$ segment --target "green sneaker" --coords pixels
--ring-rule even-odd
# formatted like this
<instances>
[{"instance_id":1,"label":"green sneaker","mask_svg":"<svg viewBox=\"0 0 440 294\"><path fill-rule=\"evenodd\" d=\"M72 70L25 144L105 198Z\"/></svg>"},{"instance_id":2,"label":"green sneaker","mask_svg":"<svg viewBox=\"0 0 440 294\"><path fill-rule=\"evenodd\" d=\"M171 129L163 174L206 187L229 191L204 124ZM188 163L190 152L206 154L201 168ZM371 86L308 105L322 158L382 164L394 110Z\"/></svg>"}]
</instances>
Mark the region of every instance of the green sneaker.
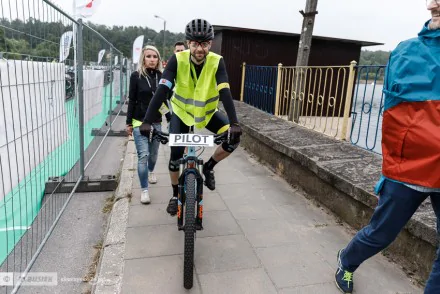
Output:
<instances>
[{"instance_id":1,"label":"green sneaker","mask_svg":"<svg viewBox=\"0 0 440 294\"><path fill-rule=\"evenodd\" d=\"M342 249L338 251L337 259L338 261L338 268L335 274L335 282L339 290L343 292L344 293L352 293L353 291L353 273L346 270L344 270L343 266L342 266L340 258L340 254L342 253L343 249Z\"/></svg>"}]
</instances>

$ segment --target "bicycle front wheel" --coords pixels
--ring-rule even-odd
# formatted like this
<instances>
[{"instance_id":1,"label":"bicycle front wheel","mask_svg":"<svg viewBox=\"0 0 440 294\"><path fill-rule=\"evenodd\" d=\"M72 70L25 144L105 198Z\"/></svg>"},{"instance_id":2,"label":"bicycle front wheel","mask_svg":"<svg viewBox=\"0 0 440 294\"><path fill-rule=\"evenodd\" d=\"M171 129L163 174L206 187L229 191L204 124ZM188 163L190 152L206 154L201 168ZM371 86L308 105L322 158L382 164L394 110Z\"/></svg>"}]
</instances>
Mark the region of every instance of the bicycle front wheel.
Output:
<instances>
[{"instance_id":1,"label":"bicycle front wheel","mask_svg":"<svg viewBox=\"0 0 440 294\"><path fill-rule=\"evenodd\" d=\"M186 188L185 197L185 208L184 231L185 236L184 251L184 288L189 289L193 288L193 279L194 257L194 247L196 227L195 226L195 221L196 213L195 215L196 195L196 179L195 174L191 173L186 176L185 183Z\"/></svg>"}]
</instances>

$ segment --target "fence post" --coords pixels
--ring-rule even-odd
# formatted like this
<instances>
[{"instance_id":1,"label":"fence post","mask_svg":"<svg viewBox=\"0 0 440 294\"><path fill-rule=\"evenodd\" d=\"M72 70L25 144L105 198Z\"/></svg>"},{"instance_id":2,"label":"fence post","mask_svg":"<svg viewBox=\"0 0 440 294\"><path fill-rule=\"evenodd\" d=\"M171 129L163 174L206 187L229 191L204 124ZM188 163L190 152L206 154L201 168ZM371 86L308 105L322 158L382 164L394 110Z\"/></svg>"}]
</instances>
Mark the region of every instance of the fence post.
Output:
<instances>
[{"instance_id":1,"label":"fence post","mask_svg":"<svg viewBox=\"0 0 440 294\"><path fill-rule=\"evenodd\" d=\"M294 98L291 102L291 107L290 105L288 120L299 124L302 108L301 94L305 95L306 94L301 92L304 90L305 91L306 84L305 80L307 75L303 71L307 72L307 67L301 66L295 66L294 73L293 78L294 76L294 82L295 86L293 86L294 93Z\"/></svg>"},{"instance_id":2,"label":"fence post","mask_svg":"<svg viewBox=\"0 0 440 294\"><path fill-rule=\"evenodd\" d=\"M109 115L109 128L111 131L112 125L112 111L113 111L112 107L113 89L113 51L113 47L110 47L110 92Z\"/></svg>"},{"instance_id":3,"label":"fence post","mask_svg":"<svg viewBox=\"0 0 440 294\"><path fill-rule=\"evenodd\" d=\"M244 98L244 88L245 76L246 66L246 62L243 62L242 69L242 75L241 86L240 97L240 101L243 102Z\"/></svg>"},{"instance_id":4,"label":"fence post","mask_svg":"<svg viewBox=\"0 0 440 294\"><path fill-rule=\"evenodd\" d=\"M80 159L79 163L80 171L80 176L84 178L85 167L84 144L84 106L83 71L83 36L82 34L83 30L82 19L78 19L77 36L77 71L76 76L77 74L78 88L78 111L79 139Z\"/></svg>"},{"instance_id":5,"label":"fence post","mask_svg":"<svg viewBox=\"0 0 440 294\"><path fill-rule=\"evenodd\" d=\"M345 102L343 121L341 135L341 139L343 140L347 140L347 132L348 120L350 116L350 108L352 100L353 89L355 76L355 67L357 63L356 61L352 61L350 64L349 72L349 76L346 95Z\"/></svg>"},{"instance_id":6,"label":"fence post","mask_svg":"<svg viewBox=\"0 0 440 294\"><path fill-rule=\"evenodd\" d=\"M129 99L128 98L128 88L129 74L130 70L129 72L128 59L127 57L125 60L125 81L124 85L125 89L125 100Z\"/></svg>"},{"instance_id":7,"label":"fence post","mask_svg":"<svg viewBox=\"0 0 440 294\"><path fill-rule=\"evenodd\" d=\"M120 105L122 105L123 99L123 55L121 54L119 55L120 73Z\"/></svg>"},{"instance_id":8,"label":"fence post","mask_svg":"<svg viewBox=\"0 0 440 294\"><path fill-rule=\"evenodd\" d=\"M282 63L279 63L278 66L277 79L276 94L275 105L275 109L274 114L275 116L279 114L280 95L281 85L281 79Z\"/></svg>"}]
</instances>

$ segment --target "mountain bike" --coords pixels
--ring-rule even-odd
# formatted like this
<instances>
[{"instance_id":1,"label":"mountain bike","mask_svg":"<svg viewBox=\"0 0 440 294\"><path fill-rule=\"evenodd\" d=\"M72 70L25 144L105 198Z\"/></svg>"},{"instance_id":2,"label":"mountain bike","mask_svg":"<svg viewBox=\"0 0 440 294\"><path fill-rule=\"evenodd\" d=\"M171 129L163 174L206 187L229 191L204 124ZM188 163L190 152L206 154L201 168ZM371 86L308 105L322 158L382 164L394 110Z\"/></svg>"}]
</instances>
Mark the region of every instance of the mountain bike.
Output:
<instances>
[{"instance_id":1,"label":"mountain bike","mask_svg":"<svg viewBox=\"0 0 440 294\"><path fill-rule=\"evenodd\" d=\"M187 147L187 153L178 161L179 165L179 186L178 199L177 226L179 231L184 231L184 267L183 280L184 288L191 289L193 285L194 251L194 245L197 230L203 230L202 222L203 218L203 161L200 157L203 152L205 147L213 147L215 143L218 145L229 139L227 132L217 135L210 135L194 134L194 130L192 126L188 134L168 134L154 129L150 134L150 140L156 140L164 144L169 143L170 148L176 146ZM202 150L198 155L196 149L198 146Z\"/></svg>"}]
</instances>

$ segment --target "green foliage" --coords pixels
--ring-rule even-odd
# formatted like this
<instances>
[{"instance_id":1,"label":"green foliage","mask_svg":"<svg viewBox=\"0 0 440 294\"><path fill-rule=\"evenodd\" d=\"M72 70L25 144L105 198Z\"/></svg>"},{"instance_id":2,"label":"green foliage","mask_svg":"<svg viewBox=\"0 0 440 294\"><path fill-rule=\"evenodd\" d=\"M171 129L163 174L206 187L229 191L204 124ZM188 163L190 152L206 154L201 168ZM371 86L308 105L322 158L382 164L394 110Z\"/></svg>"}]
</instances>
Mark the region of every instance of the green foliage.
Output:
<instances>
[{"instance_id":1,"label":"green foliage","mask_svg":"<svg viewBox=\"0 0 440 294\"><path fill-rule=\"evenodd\" d=\"M0 19L0 52L8 52L7 58L17 59L28 58L23 55L32 56L48 57L51 59L57 59L59 54L59 44L61 35L67 31L71 31L72 27L59 22L42 22L35 19L31 18L24 22L18 19L11 21L4 19ZM144 45L155 45L162 55L163 50L163 31L157 32L147 27L131 26L126 27L120 26L116 26L110 27L102 25L97 25L90 22L86 24L97 31L111 43L127 57L131 59L133 42L140 35L144 35ZM84 39L84 57L85 61L97 61L98 52L102 49L106 49L106 57L108 56L109 48L103 40L85 27L83 31ZM184 34L166 31L165 36L165 60L172 56L173 46L175 42L184 40Z\"/></svg>"},{"instance_id":2,"label":"green foliage","mask_svg":"<svg viewBox=\"0 0 440 294\"><path fill-rule=\"evenodd\" d=\"M16 40L18 39L7 39L6 42L6 48L11 52L22 54L27 54L28 52L29 44L26 40L22 39Z\"/></svg>"},{"instance_id":3,"label":"green foliage","mask_svg":"<svg viewBox=\"0 0 440 294\"><path fill-rule=\"evenodd\" d=\"M362 50L361 53L360 60L358 65L382 66L387 64L391 51L374 51ZM381 69L373 67L368 69L365 68L361 70L361 75L360 80L366 80L368 76L368 81L375 81L382 82L384 79L384 73L385 73L384 69Z\"/></svg>"},{"instance_id":4,"label":"green foliage","mask_svg":"<svg viewBox=\"0 0 440 294\"><path fill-rule=\"evenodd\" d=\"M0 51L5 51L6 47L6 42L4 30L1 27L0 30Z\"/></svg>"},{"instance_id":5,"label":"green foliage","mask_svg":"<svg viewBox=\"0 0 440 294\"><path fill-rule=\"evenodd\" d=\"M391 52L389 51L374 51L362 50L360 58L359 65L386 65L388 61Z\"/></svg>"}]
</instances>

